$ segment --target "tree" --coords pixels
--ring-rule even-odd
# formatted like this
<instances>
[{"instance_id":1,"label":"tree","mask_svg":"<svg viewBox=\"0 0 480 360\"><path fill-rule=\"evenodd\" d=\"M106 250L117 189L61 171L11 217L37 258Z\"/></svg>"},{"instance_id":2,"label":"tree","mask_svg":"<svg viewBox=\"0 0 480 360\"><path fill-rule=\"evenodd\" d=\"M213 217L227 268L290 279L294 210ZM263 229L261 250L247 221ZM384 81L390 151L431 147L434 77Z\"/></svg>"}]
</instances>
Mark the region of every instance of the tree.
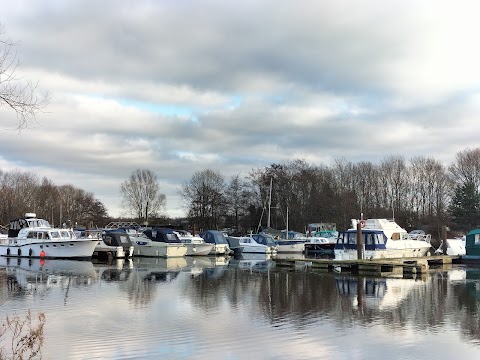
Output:
<instances>
[{"instance_id":1,"label":"tree","mask_svg":"<svg viewBox=\"0 0 480 360\"><path fill-rule=\"evenodd\" d=\"M188 211L188 215L193 226L194 224L199 229L214 229L218 228L222 216L225 212L226 205L225 200L225 184L224 177L217 171L208 169L194 173L190 181L184 183L179 191L179 194L183 201L184 208Z\"/></svg>"},{"instance_id":2,"label":"tree","mask_svg":"<svg viewBox=\"0 0 480 360\"><path fill-rule=\"evenodd\" d=\"M149 217L157 217L166 204L166 198L165 194L160 193L160 189L157 176L150 170L146 169L137 169L131 173L130 178L121 184L121 192L123 196L123 205L133 214L139 219L143 219L148 222Z\"/></svg>"},{"instance_id":3,"label":"tree","mask_svg":"<svg viewBox=\"0 0 480 360\"><path fill-rule=\"evenodd\" d=\"M17 76L17 71L19 62L13 49L16 44L11 39L0 40L0 106L5 105L15 111L17 115L18 123L17 129L21 129L27 126L29 121L35 119L37 113L41 111L48 103L47 95L40 97L37 96L38 83L33 83L28 80L24 80ZM3 35L3 26L0 26L0 35Z\"/></svg>"},{"instance_id":4,"label":"tree","mask_svg":"<svg viewBox=\"0 0 480 360\"><path fill-rule=\"evenodd\" d=\"M472 182L468 182L463 185L456 185L455 192L450 207L450 211L452 216L452 220L459 231L460 230L467 231L472 229L478 227L480 216L480 194L476 188L475 184Z\"/></svg>"}]
</instances>

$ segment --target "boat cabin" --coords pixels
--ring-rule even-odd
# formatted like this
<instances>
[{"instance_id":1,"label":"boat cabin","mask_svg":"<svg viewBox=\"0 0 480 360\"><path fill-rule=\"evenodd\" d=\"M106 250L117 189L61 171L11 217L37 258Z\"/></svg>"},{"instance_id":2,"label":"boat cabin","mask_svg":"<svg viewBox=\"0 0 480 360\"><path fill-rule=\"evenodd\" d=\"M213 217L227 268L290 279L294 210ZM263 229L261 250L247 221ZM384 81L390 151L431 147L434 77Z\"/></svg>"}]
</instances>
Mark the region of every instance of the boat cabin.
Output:
<instances>
[{"instance_id":1,"label":"boat cabin","mask_svg":"<svg viewBox=\"0 0 480 360\"><path fill-rule=\"evenodd\" d=\"M227 239L223 233L223 232L215 230L207 230L203 232L200 235L204 240L207 243L221 245L228 245Z\"/></svg>"},{"instance_id":2,"label":"boat cabin","mask_svg":"<svg viewBox=\"0 0 480 360\"><path fill-rule=\"evenodd\" d=\"M277 245L273 237L267 234L261 233L259 234L253 234L251 235L252 237L257 243L271 247L275 247Z\"/></svg>"},{"instance_id":3,"label":"boat cabin","mask_svg":"<svg viewBox=\"0 0 480 360\"><path fill-rule=\"evenodd\" d=\"M143 232L147 237L154 241L168 243L181 243L180 239L178 237L173 229L161 228L154 228L152 229L148 229Z\"/></svg>"},{"instance_id":4,"label":"boat cabin","mask_svg":"<svg viewBox=\"0 0 480 360\"><path fill-rule=\"evenodd\" d=\"M132 243L129 236L126 232L112 230L114 231L107 231L103 234L102 235L102 239L104 243L108 246L113 246L117 247L120 246L124 248L128 248L133 245L132 244Z\"/></svg>"},{"instance_id":5,"label":"boat cabin","mask_svg":"<svg viewBox=\"0 0 480 360\"><path fill-rule=\"evenodd\" d=\"M9 221L8 237L17 237L21 229L30 228L51 228L49 222L43 219L36 218L36 214L32 213L26 213L24 217L14 219Z\"/></svg>"},{"instance_id":6,"label":"boat cabin","mask_svg":"<svg viewBox=\"0 0 480 360\"><path fill-rule=\"evenodd\" d=\"M362 242L366 250L373 250L386 249L386 244L388 240L386 236L383 231L379 230L372 230L366 229L362 231ZM335 249L349 249L353 250L357 249L357 230L347 230L339 233L335 247Z\"/></svg>"}]
</instances>

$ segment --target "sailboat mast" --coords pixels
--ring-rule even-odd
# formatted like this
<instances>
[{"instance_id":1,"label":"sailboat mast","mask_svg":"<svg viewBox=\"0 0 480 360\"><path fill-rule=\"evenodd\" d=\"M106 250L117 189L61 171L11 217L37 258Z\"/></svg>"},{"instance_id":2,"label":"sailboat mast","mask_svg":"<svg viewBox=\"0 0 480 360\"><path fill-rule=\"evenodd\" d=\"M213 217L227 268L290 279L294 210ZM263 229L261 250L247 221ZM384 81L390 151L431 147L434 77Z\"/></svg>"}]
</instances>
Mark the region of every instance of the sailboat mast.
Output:
<instances>
[{"instance_id":1,"label":"sailboat mast","mask_svg":"<svg viewBox=\"0 0 480 360\"><path fill-rule=\"evenodd\" d=\"M269 230L270 226L271 210L271 202L272 184L272 179L271 177L269 192L269 197L268 212L267 227Z\"/></svg>"}]
</instances>

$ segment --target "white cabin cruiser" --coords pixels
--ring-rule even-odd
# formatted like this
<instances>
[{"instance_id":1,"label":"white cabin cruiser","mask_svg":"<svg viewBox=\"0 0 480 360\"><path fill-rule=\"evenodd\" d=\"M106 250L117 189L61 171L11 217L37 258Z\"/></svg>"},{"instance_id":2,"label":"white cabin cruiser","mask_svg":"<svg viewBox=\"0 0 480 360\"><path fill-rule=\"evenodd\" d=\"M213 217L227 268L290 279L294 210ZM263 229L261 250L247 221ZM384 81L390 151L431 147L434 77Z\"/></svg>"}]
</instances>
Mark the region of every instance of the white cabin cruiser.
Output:
<instances>
[{"instance_id":1,"label":"white cabin cruiser","mask_svg":"<svg viewBox=\"0 0 480 360\"><path fill-rule=\"evenodd\" d=\"M143 232L136 235L129 235L134 247L134 256L159 257L181 257L186 255L187 247L182 243L180 241L177 236L172 230L168 229L155 228L153 229L148 229Z\"/></svg>"},{"instance_id":2,"label":"white cabin cruiser","mask_svg":"<svg viewBox=\"0 0 480 360\"><path fill-rule=\"evenodd\" d=\"M182 243L187 247L186 255L189 256L197 255L195 256L204 255L208 255L212 250L214 244L209 244L205 242L203 238L197 235L192 235L190 232L182 230L175 230L174 232Z\"/></svg>"},{"instance_id":3,"label":"white cabin cruiser","mask_svg":"<svg viewBox=\"0 0 480 360\"><path fill-rule=\"evenodd\" d=\"M411 257L418 257L425 256L432 247L428 238L423 238L416 240L410 238L406 230L400 227L394 220L386 219L369 219L360 221L361 226L362 240L363 247L362 250L364 259L394 258ZM352 219L352 228L340 233L334 250L335 260L348 260L357 259L357 228L358 220Z\"/></svg>"},{"instance_id":4,"label":"white cabin cruiser","mask_svg":"<svg viewBox=\"0 0 480 360\"><path fill-rule=\"evenodd\" d=\"M10 221L8 233L8 237L0 242L0 256L17 257L25 257L75 259L90 259L98 242L97 238L77 238L72 229L56 228L51 227L47 220L37 218L35 213L27 213L24 217L15 219Z\"/></svg>"},{"instance_id":5,"label":"white cabin cruiser","mask_svg":"<svg viewBox=\"0 0 480 360\"><path fill-rule=\"evenodd\" d=\"M253 237L249 236L243 236L239 237L230 237L232 238L236 238L239 242L239 246L243 247L242 253L255 253L266 254L270 254L276 249L273 247L258 243Z\"/></svg>"}]
</instances>

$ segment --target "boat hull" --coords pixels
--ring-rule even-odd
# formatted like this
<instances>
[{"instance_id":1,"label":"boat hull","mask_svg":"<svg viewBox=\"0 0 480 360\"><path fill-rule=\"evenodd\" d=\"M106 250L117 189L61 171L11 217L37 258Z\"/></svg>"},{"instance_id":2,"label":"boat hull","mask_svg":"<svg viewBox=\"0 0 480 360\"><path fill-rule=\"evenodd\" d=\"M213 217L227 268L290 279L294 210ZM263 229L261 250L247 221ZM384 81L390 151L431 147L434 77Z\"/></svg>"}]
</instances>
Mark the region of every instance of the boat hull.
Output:
<instances>
[{"instance_id":1,"label":"boat hull","mask_svg":"<svg viewBox=\"0 0 480 360\"><path fill-rule=\"evenodd\" d=\"M0 256L11 257L20 257L69 259L88 259L92 257L95 247L99 241L95 239L72 239L68 241L50 241L52 240L33 242L27 242L19 240L14 243L0 244Z\"/></svg>"},{"instance_id":2,"label":"boat hull","mask_svg":"<svg viewBox=\"0 0 480 360\"><path fill-rule=\"evenodd\" d=\"M147 242L143 244L142 242L133 242L134 250L134 256L157 257L181 257L186 255L187 251L187 247L183 244L172 244L157 242Z\"/></svg>"},{"instance_id":3,"label":"boat hull","mask_svg":"<svg viewBox=\"0 0 480 360\"><path fill-rule=\"evenodd\" d=\"M213 247L213 244L201 243L199 244L183 244L185 245L187 249L186 254L188 256L203 256L208 255L211 251Z\"/></svg>"},{"instance_id":4,"label":"boat hull","mask_svg":"<svg viewBox=\"0 0 480 360\"><path fill-rule=\"evenodd\" d=\"M395 258L400 258L421 257L426 256L429 249L429 247L416 247L414 248L402 248L390 249L364 250L364 259L372 259ZM354 260L358 259L356 250L348 249L335 249L334 252L336 260Z\"/></svg>"},{"instance_id":5,"label":"boat hull","mask_svg":"<svg viewBox=\"0 0 480 360\"><path fill-rule=\"evenodd\" d=\"M127 251L121 246L110 246L103 244L98 244L95 248L93 255L94 256L111 256L114 258L128 258L133 256L134 251L134 247L130 246Z\"/></svg>"},{"instance_id":6,"label":"boat hull","mask_svg":"<svg viewBox=\"0 0 480 360\"><path fill-rule=\"evenodd\" d=\"M294 243L290 244L279 244L278 247L277 252L280 253L303 253L305 249L305 243Z\"/></svg>"},{"instance_id":7,"label":"boat hull","mask_svg":"<svg viewBox=\"0 0 480 360\"><path fill-rule=\"evenodd\" d=\"M229 244L212 244L214 245L211 250L209 254L210 255L226 255L230 254L231 251L228 245Z\"/></svg>"}]
</instances>

